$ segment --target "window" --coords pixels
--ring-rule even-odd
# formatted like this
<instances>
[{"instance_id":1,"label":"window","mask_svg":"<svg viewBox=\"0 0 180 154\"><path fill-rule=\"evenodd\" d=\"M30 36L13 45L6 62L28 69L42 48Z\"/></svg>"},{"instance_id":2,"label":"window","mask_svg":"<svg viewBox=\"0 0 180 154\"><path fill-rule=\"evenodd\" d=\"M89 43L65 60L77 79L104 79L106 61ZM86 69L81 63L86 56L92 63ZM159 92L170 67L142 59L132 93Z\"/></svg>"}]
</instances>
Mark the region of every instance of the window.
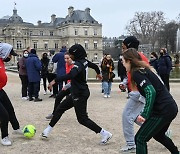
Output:
<instances>
[{"instance_id":1,"label":"window","mask_svg":"<svg viewBox=\"0 0 180 154\"><path fill-rule=\"evenodd\" d=\"M88 41L85 41L85 49L88 49Z\"/></svg>"},{"instance_id":2,"label":"window","mask_svg":"<svg viewBox=\"0 0 180 154\"><path fill-rule=\"evenodd\" d=\"M88 30L86 28L84 31L84 35L88 36L86 35L88 35Z\"/></svg>"},{"instance_id":3,"label":"window","mask_svg":"<svg viewBox=\"0 0 180 154\"><path fill-rule=\"evenodd\" d=\"M78 31L79 30L75 29L75 35L78 35Z\"/></svg>"},{"instance_id":4,"label":"window","mask_svg":"<svg viewBox=\"0 0 180 154\"><path fill-rule=\"evenodd\" d=\"M44 44L44 49L47 50L48 50L48 43L46 41Z\"/></svg>"},{"instance_id":5,"label":"window","mask_svg":"<svg viewBox=\"0 0 180 154\"><path fill-rule=\"evenodd\" d=\"M54 35L52 30L51 32L50 30L50 36L53 36Z\"/></svg>"},{"instance_id":6,"label":"window","mask_svg":"<svg viewBox=\"0 0 180 154\"><path fill-rule=\"evenodd\" d=\"M94 49L97 49L97 41L94 41Z\"/></svg>"},{"instance_id":7,"label":"window","mask_svg":"<svg viewBox=\"0 0 180 154\"><path fill-rule=\"evenodd\" d=\"M96 37L97 33L97 29L94 29L94 34Z\"/></svg>"},{"instance_id":8,"label":"window","mask_svg":"<svg viewBox=\"0 0 180 154\"><path fill-rule=\"evenodd\" d=\"M55 43L55 49L58 49L58 43Z\"/></svg>"},{"instance_id":9,"label":"window","mask_svg":"<svg viewBox=\"0 0 180 154\"><path fill-rule=\"evenodd\" d=\"M17 41L17 49L22 49L22 45L21 41Z\"/></svg>"},{"instance_id":10,"label":"window","mask_svg":"<svg viewBox=\"0 0 180 154\"><path fill-rule=\"evenodd\" d=\"M37 42L33 42L33 45L34 49L37 49Z\"/></svg>"},{"instance_id":11,"label":"window","mask_svg":"<svg viewBox=\"0 0 180 154\"><path fill-rule=\"evenodd\" d=\"M31 37L33 33L31 30L29 34Z\"/></svg>"},{"instance_id":12,"label":"window","mask_svg":"<svg viewBox=\"0 0 180 154\"><path fill-rule=\"evenodd\" d=\"M40 31L40 36L43 36L43 31Z\"/></svg>"}]
</instances>

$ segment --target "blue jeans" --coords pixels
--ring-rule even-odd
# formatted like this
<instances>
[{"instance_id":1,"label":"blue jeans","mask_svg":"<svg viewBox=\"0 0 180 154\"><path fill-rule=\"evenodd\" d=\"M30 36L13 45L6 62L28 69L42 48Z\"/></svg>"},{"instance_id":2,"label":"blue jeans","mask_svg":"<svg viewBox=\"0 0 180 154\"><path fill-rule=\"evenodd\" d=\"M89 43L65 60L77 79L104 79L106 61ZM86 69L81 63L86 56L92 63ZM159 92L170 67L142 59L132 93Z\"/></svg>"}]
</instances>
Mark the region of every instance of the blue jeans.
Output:
<instances>
[{"instance_id":1,"label":"blue jeans","mask_svg":"<svg viewBox=\"0 0 180 154\"><path fill-rule=\"evenodd\" d=\"M104 95L110 95L112 84L112 82L103 81Z\"/></svg>"}]
</instances>

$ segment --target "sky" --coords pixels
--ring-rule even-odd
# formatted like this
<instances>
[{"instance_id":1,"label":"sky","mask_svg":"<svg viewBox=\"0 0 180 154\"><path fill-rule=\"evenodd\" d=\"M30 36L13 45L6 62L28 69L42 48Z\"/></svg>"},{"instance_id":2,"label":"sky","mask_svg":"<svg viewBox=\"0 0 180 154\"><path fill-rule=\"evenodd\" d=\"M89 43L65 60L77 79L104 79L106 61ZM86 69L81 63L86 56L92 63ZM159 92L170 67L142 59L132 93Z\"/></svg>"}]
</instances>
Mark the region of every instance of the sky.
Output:
<instances>
[{"instance_id":1,"label":"sky","mask_svg":"<svg viewBox=\"0 0 180 154\"><path fill-rule=\"evenodd\" d=\"M128 33L125 29L126 26L131 19L133 19L135 12L141 12L162 11L165 15L166 21L176 20L177 17L180 13L180 0L1 0L0 19L4 16L13 14L14 2L16 3L16 8L18 11L18 15L22 17L23 21L32 23L36 25L38 20L40 20L43 22L51 22L51 14L56 14L56 17L64 17L68 14L68 10L69 6L73 6L75 10L85 10L88 6L91 10L91 14L93 18L102 24L102 35L109 37L117 37L121 35L125 35Z\"/></svg>"}]
</instances>

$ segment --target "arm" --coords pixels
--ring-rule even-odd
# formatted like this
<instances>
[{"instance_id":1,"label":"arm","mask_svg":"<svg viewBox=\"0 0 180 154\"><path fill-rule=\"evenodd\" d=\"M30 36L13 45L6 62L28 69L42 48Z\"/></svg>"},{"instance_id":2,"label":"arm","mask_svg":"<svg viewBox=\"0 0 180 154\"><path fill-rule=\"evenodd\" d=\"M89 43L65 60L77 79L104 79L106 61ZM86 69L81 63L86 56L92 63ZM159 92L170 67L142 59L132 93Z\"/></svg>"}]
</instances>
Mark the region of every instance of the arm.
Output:
<instances>
[{"instance_id":1,"label":"arm","mask_svg":"<svg viewBox=\"0 0 180 154\"><path fill-rule=\"evenodd\" d=\"M41 62L37 57L34 61L35 67L38 71L41 71L42 67Z\"/></svg>"},{"instance_id":2,"label":"arm","mask_svg":"<svg viewBox=\"0 0 180 154\"><path fill-rule=\"evenodd\" d=\"M95 70L97 74L100 74L100 70L98 66L95 64L87 60L88 64L88 67Z\"/></svg>"},{"instance_id":3,"label":"arm","mask_svg":"<svg viewBox=\"0 0 180 154\"><path fill-rule=\"evenodd\" d=\"M143 74L139 72L135 72L133 75L133 79L137 85L139 90L143 91L145 95L145 103L146 101L143 112L142 111L141 116L145 119L149 118L150 115L153 108L154 103L156 95L156 92L153 86L149 80L146 76L146 75Z\"/></svg>"}]
</instances>

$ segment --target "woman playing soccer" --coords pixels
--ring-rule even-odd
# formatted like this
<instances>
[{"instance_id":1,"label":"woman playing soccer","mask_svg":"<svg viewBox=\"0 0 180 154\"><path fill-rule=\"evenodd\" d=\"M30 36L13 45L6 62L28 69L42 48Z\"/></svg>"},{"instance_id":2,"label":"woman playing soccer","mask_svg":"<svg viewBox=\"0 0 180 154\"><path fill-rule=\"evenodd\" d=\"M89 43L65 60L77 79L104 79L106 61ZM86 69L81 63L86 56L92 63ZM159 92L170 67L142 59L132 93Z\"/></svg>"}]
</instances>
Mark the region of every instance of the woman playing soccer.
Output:
<instances>
[{"instance_id":1,"label":"woman playing soccer","mask_svg":"<svg viewBox=\"0 0 180 154\"><path fill-rule=\"evenodd\" d=\"M123 54L123 65L125 66L126 70L130 72L132 77L131 80L132 86L137 86L138 90L139 90L140 94L146 98L146 103L143 112L137 117L137 121L143 123L141 127L138 131L135 137L136 147L136 154L147 154L147 143L152 137L163 145L173 154L179 154L178 148L175 146L171 139L166 136L165 133L167 130L172 121L176 116L178 112L178 108L176 102L166 88L161 80L157 75L154 69L144 62L142 60L138 53L135 49L131 48L130 48L125 52Z\"/></svg>"}]
</instances>

